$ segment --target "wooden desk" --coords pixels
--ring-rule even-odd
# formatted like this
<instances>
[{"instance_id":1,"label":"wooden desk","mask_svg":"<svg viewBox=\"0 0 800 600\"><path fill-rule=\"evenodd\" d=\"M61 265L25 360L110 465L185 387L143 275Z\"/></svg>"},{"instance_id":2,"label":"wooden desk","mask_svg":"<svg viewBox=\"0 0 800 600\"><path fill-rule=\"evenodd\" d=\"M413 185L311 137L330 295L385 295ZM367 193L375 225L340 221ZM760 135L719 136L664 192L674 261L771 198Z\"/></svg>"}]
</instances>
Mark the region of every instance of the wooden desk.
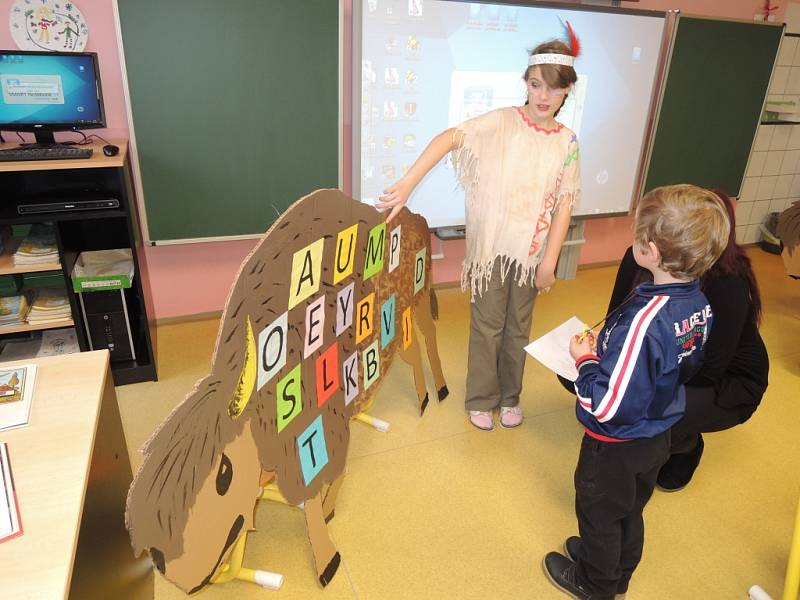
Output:
<instances>
[{"instance_id":1,"label":"wooden desk","mask_svg":"<svg viewBox=\"0 0 800 600\"><path fill-rule=\"evenodd\" d=\"M102 149L106 142L94 142L80 147L93 149L93 155L87 159L50 160L28 161L16 161L0 162L0 172L44 170L76 169L89 168L114 167L124 167L127 154L127 140L111 139L111 144L119 146L119 153L113 157L106 157L103 153ZM21 143L12 141L0 145L0 149L18 147Z\"/></svg>"},{"instance_id":2,"label":"wooden desk","mask_svg":"<svg viewBox=\"0 0 800 600\"><path fill-rule=\"evenodd\" d=\"M0 544L0 596L4 599L45 600L67 598L79 600L102 599L152 598L154 592L151 566L148 560L135 559L124 523L125 502L132 475L109 365L109 352L104 350L31 360L9 362L4 365L34 363L38 365L30 421L28 427L0 432L0 441L7 442L24 532L22 536Z\"/></svg>"}]
</instances>

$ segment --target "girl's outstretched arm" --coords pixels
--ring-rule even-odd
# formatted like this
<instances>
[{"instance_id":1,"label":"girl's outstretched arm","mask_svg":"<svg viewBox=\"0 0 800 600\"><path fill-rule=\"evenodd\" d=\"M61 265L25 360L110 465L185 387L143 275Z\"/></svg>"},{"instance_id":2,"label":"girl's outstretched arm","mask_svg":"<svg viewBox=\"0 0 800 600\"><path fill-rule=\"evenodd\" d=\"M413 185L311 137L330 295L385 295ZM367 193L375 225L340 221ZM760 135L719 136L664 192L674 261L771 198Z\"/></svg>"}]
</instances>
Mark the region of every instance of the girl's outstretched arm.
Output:
<instances>
[{"instance_id":1,"label":"girl's outstretched arm","mask_svg":"<svg viewBox=\"0 0 800 600\"><path fill-rule=\"evenodd\" d=\"M449 128L436 136L427 146L406 174L399 180L384 191L384 195L380 197L381 202L376 203L376 207L381 209L390 208L386 221L391 221L400 211L407 202L411 194L419 182L446 154L460 146L460 136L457 137L455 128Z\"/></svg>"}]
</instances>

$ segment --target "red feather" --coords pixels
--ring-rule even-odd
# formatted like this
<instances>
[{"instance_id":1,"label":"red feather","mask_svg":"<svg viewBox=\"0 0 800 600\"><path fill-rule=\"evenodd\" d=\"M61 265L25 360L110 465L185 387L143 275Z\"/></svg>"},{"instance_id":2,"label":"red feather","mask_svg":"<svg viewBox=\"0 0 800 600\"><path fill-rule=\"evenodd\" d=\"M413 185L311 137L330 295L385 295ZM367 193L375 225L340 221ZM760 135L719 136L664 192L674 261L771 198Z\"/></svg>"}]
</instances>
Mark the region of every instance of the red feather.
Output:
<instances>
[{"instance_id":1,"label":"red feather","mask_svg":"<svg viewBox=\"0 0 800 600\"><path fill-rule=\"evenodd\" d=\"M565 21L568 32L571 52L573 57L578 57L580 53L580 42L573 29L570 23L567 21Z\"/></svg>"}]
</instances>

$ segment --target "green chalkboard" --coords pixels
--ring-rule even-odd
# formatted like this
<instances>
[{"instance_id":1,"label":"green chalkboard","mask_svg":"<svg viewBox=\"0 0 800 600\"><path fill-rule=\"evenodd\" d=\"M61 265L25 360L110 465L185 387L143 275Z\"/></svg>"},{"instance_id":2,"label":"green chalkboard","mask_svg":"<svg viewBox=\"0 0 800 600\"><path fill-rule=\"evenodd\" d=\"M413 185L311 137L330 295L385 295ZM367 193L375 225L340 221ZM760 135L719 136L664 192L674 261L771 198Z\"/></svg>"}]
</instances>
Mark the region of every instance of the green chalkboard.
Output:
<instances>
[{"instance_id":1,"label":"green chalkboard","mask_svg":"<svg viewBox=\"0 0 800 600\"><path fill-rule=\"evenodd\" d=\"M644 191L663 185L685 183L721 189L732 196L738 196L784 28L780 25L739 21L725 21L683 16L679 19Z\"/></svg>"},{"instance_id":2,"label":"green chalkboard","mask_svg":"<svg viewBox=\"0 0 800 600\"><path fill-rule=\"evenodd\" d=\"M318 188L339 186L339 3L333 0L118 0L120 22L150 242L263 233L290 203Z\"/></svg>"}]
</instances>

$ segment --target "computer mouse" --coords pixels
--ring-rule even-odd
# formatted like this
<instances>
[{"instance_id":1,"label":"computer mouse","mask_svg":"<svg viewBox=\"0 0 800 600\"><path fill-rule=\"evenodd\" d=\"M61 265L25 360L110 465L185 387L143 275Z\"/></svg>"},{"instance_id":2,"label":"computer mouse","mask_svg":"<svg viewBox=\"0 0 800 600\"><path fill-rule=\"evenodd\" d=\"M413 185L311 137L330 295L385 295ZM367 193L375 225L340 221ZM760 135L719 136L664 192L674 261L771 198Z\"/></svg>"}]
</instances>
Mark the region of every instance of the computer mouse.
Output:
<instances>
[{"instance_id":1,"label":"computer mouse","mask_svg":"<svg viewBox=\"0 0 800 600\"><path fill-rule=\"evenodd\" d=\"M104 155L110 157L116 156L119 152L119 147L115 145L109 144L104 146L103 146L102 150Z\"/></svg>"}]
</instances>

